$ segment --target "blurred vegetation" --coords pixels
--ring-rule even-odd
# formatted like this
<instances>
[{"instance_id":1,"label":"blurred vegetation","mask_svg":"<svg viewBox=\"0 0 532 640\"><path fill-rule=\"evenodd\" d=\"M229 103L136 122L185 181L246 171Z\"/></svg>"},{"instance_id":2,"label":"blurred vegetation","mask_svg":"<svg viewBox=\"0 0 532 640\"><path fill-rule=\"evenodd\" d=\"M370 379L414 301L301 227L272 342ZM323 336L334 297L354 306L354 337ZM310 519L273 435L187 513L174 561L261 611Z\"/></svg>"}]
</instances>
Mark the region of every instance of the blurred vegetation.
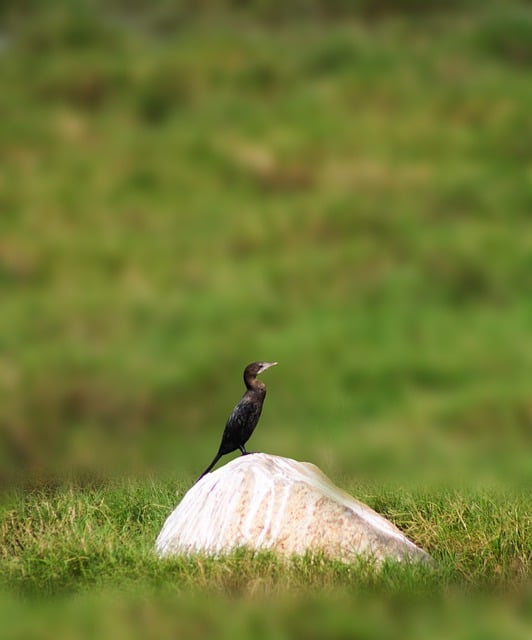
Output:
<instances>
[{"instance_id":1,"label":"blurred vegetation","mask_svg":"<svg viewBox=\"0 0 532 640\"><path fill-rule=\"evenodd\" d=\"M72 474L133 473L171 468L179 475L192 478L214 453L226 416L242 391L241 370L252 359L276 359L282 364L266 378L271 392L252 448L314 461L337 476L447 477L451 471L517 483L529 480L532 424L530 319L532 313L530 212L532 205L531 85L532 13L529 3L309 2L196 3L3 2L4 28L0 58L0 142L3 160L0 177L0 381L1 467L4 480Z\"/></svg>"},{"instance_id":2,"label":"blurred vegetation","mask_svg":"<svg viewBox=\"0 0 532 640\"><path fill-rule=\"evenodd\" d=\"M408 637L527 637L531 546L529 489L531 477L532 159L532 4L515 0L424 2L420 0L250 0L157 0L5 0L0 5L0 477L5 492L0 507L0 615L8 637L147 636L151 633L188 637L396 637L400 627ZM242 392L242 367L255 359L278 360L281 365L265 375L270 397L249 448L310 461L392 520L437 558L436 571L391 567L381 572L306 558L287 568L271 557L158 561L152 554L154 537L176 501L175 484L183 491L215 453L227 415ZM138 476L133 485L113 485L109 476ZM25 616L27 600L41 616ZM372 591L388 597L367 600Z\"/></svg>"}]
</instances>

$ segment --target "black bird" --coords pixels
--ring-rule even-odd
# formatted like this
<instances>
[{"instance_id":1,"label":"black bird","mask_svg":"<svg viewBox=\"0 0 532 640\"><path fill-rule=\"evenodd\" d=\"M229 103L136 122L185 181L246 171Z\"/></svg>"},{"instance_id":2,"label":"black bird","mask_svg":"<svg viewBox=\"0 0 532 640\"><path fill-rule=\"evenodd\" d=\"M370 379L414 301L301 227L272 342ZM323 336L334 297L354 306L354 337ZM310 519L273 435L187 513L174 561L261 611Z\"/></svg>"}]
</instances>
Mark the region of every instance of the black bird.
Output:
<instances>
[{"instance_id":1,"label":"black bird","mask_svg":"<svg viewBox=\"0 0 532 640\"><path fill-rule=\"evenodd\" d=\"M257 375L269 368L279 363L275 362L255 362L250 364L245 368L243 376L247 390L233 410L227 421L218 452L209 466L201 475L196 482L209 472L223 455L239 449L243 455L249 454L245 448L245 444L251 436L259 420L266 393L266 387L264 383L257 379Z\"/></svg>"}]
</instances>

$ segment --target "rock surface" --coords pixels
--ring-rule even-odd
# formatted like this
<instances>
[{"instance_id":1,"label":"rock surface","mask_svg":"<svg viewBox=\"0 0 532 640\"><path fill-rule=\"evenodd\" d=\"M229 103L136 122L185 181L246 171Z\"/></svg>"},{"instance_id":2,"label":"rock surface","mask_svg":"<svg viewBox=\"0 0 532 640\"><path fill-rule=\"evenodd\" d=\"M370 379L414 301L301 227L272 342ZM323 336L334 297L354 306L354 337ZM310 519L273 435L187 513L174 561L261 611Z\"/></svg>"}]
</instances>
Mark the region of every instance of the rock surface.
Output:
<instances>
[{"instance_id":1,"label":"rock surface","mask_svg":"<svg viewBox=\"0 0 532 640\"><path fill-rule=\"evenodd\" d=\"M167 519L156 541L156 551L161 556L200 553L210 555L229 553L242 546L256 550L272 550L283 555L302 555L309 551L321 552L328 556L350 562L360 555L369 555L379 562L387 558L398 560L430 560L429 555L409 540L393 524L367 506L335 486L315 465L281 457L258 453L240 457L204 477L186 493L181 502Z\"/></svg>"}]
</instances>

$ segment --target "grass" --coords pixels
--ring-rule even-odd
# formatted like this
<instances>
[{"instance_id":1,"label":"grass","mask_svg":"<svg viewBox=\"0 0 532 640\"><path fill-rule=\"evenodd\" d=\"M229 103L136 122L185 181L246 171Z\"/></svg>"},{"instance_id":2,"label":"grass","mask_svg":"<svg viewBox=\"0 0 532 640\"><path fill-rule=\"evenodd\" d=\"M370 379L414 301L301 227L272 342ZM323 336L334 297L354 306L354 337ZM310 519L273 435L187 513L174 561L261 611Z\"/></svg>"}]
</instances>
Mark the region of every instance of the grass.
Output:
<instances>
[{"instance_id":1,"label":"grass","mask_svg":"<svg viewBox=\"0 0 532 640\"><path fill-rule=\"evenodd\" d=\"M59 44L70 23L56 25L56 38L35 44L35 30L43 39L50 27L38 22L15 39L2 56L0 109L11 115L0 131L7 162L3 168L0 273L5 298L0 323L4 468L57 468L65 460L91 467L86 451L109 451L109 464L159 469L165 455L191 473L204 463L206 433L216 440L220 422L241 390L239 375L244 363L262 356L282 363L270 384L277 401L268 408L271 433L256 446L324 462L323 422L331 423L338 443L333 457L340 473L365 465L373 437L388 441L394 455L405 429L424 431L429 444L441 439L490 467L500 459L499 430L509 434L504 447L513 466L528 466L521 443L530 426L529 376L532 355L528 343L530 250L527 229L530 193L527 103L531 97L527 74L479 37L495 28L492 14L466 17L382 22L370 28L354 20L322 30L309 24L278 29L192 24L177 35L157 40L120 30L83 45ZM458 452L451 445L444 472Z\"/></svg>"},{"instance_id":2,"label":"grass","mask_svg":"<svg viewBox=\"0 0 532 640\"><path fill-rule=\"evenodd\" d=\"M185 1L177 12L169 3L106 3L58 0L0 8L6 35L0 43L0 271L0 440L2 609L13 637L26 637L30 624L42 635L86 633L146 637L150 628L183 636L256 637L393 637L398 624L408 637L524 637L530 578L531 370L530 318L532 311L529 216L532 199L530 127L532 16L526 2L431 3L431 11L414 2L307 3L305 20L274 0L238 9L228 0L194 13ZM257 358L281 362L267 377L269 393L261 423L250 444L254 449L314 462L340 485L390 518L437 559L437 569L349 567L315 557L285 564L270 556L160 561L153 556L153 539L181 494L214 455L223 422L241 392L242 366Z\"/></svg>"},{"instance_id":3,"label":"grass","mask_svg":"<svg viewBox=\"0 0 532 640\"><path fill-rule=\"evenodd\" d=\"M179 615L169 623L173 630L186 623L201 630L197 617L205 619L212 632L229 633L233 628L228 622L223 602L239 608L243 616L237 625L244 637L253 633L253 618L259 626L267 625L262 606L273 616L273 628L280 632L286 627L302 633L306 625L314 627L314 634L330 632L330 618L345 632L358 629L347 613L353 607L361 607L360 601L374 607L396 608L426 601L435 611L454 610L468 619L462 621L477 629L479 619L467 617L467 608L456 603L467 601L479 617L482 603L497 601L496 612L505 611L500 629L519 634L525 623L526 587L530 561L530 496L526 494L520 496L496 495L490 492L416 494L379 487L358 489L358 496L398 524L409 536L433 554L435 567L388 564L379 570L366 560L352 566L314 555L285 561L269 553L254 554L243 550L225 558L192 557L161 560L154 555L154 538L177 499L173 482L143 480L83 489L67 486L13 494L4 502L0 535L2 542L2 588L36 608L52 603L52 609L67 602L67 610L89 609L105 630L114 611L121 621L122 633L133 631L128 615L140 604L140 614L168 622L168 608L178 607ZM367 628L368 637L393 636L385 621ZM319 614L311 625L299 613L316 606ZM66 618L53 624L74 625L78 617ZM521 612L510 624L507 611ZM408 625L413 624L413 612L405 614ZM206 602L216 603L208 614ZM414 631L414 638L424 634Z\"/></svg>"}]
</instances>

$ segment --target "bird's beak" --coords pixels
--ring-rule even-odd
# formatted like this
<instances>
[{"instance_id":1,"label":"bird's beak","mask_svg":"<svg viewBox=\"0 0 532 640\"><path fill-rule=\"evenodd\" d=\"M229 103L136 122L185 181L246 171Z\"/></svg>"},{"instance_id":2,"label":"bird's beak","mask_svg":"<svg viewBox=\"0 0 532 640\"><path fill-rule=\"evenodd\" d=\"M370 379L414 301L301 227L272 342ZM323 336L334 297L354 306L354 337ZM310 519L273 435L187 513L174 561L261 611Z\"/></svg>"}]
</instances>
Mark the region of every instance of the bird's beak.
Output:
<instances>
[{"instance_id":1,"label":"bird's beak","mask_svg":"<svg viewBox=\"0 0 532 640\"><path fill-rule=\"evenodd\" d=\"M270 362L266 362L262 364L261 371L260 371L261 373L267 369L278 364L277 362L273 362L269 363Z\"/></svg>"}]
</instances>

